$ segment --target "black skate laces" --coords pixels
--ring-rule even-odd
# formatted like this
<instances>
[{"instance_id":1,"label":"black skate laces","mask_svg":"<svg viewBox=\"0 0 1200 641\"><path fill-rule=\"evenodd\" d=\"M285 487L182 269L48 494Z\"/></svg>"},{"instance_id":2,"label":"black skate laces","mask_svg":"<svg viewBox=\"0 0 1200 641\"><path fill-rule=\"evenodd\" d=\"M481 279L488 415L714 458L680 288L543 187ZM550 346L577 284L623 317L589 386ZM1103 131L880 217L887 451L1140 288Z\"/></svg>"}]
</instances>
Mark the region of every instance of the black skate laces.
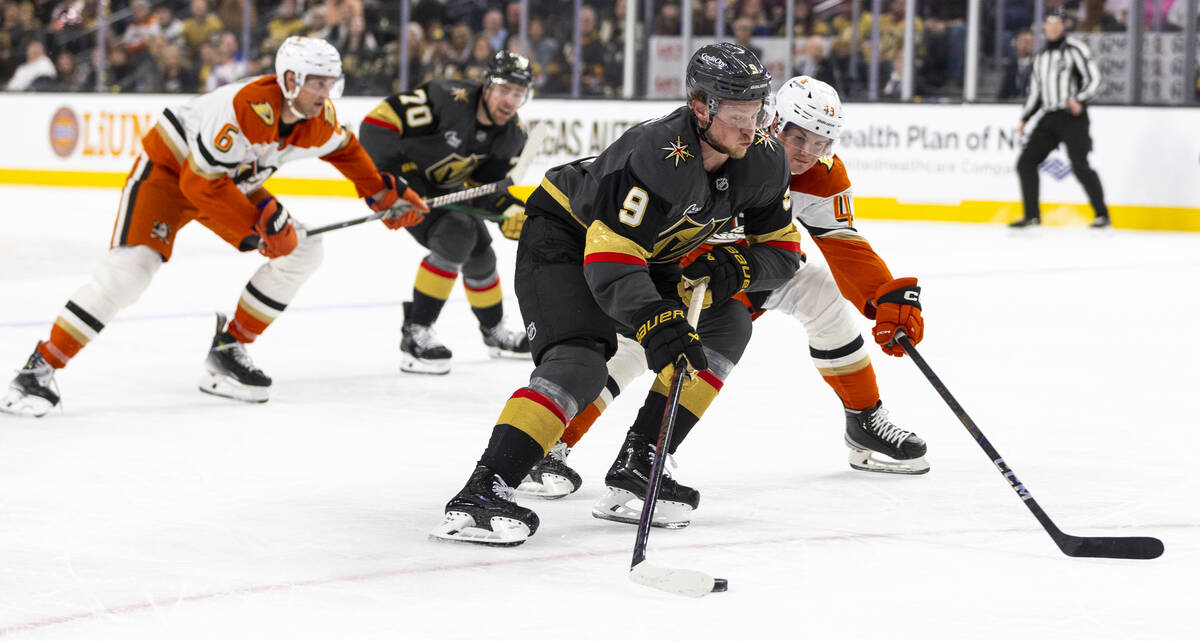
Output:
<instances>
[{"instance_id":1,"label":"black skate laces","mask_svg":"<svg viewBox=\"0 0 1200 641\"><path fill-rule=\"evenodd\" d=\"M872 431L881 439L892 444L893 446L898 447L911 433L900 428L890 421L888 417L888 410L881 407L870 415L868 423Z\"/></svg>"}]
</instances>

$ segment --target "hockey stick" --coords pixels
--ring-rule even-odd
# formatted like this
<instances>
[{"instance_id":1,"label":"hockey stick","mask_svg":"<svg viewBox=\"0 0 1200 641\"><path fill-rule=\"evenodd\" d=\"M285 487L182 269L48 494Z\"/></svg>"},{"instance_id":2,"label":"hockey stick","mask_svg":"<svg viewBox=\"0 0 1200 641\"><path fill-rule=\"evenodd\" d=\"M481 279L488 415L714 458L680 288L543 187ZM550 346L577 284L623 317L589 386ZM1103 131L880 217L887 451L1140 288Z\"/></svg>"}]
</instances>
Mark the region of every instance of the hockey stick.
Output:
<instances>
[{"instance_id":1,"label":"hockey stick","mask_svg":"<svg viewBox=\"0 0 1200 641\"><path fill-rule=\"evenodd\" d=\"M550 133L550 126L544 121L535 126L530 132L521 154L507 177L498 181L424 200L430 209L469 200L480 196L489 195L514 186L518 180L523 180L544 141ZM330 224L306 230L305 236L316 235L380 219L392 210L381 212L374 212L369 215ZM494 222L502 222L506 217L499 215L494 215L473 211L465 211L474 215L478 215ZM257 246L261 248L263 244L260 238Z\"/></svg>"},{"instance_id":2,"label":"hockey stick","mask_svg":"<svg viewBox=\"0 0 1200 641\"><path fill-rule=\"evenodd\" d=\"M1061 531L1033 498L1030 492L1017 478L1011 469L920 354L902 329L897 329L893 340L901 345L1005 478L1064 554L1073 557L1090 557L1132 559L1155 559L1163 554L1164 546L1161 540L1151 537L1084 537L1067 534Z\"/></svg>"},{"instance_id":3,"label":"hockey stick","mask_svg":"<svg viewBox=\"0 0 1200 641\"><path fill-rule=\"evenodd\" d=\"M649 587L684 596L699 597L709 593L726 591L728 586L727 580L693 570L670 568L651 564L646 561L646 550L652 519L664 472L664 465L675 424L684 378L687 374L687 360L681 356L675 365L651 471L638 525L629 577L632 581ZM694 287L687 315L688 321L693 328L697 327L708 280L703 280Z\"/></svg>"}]
</instances>

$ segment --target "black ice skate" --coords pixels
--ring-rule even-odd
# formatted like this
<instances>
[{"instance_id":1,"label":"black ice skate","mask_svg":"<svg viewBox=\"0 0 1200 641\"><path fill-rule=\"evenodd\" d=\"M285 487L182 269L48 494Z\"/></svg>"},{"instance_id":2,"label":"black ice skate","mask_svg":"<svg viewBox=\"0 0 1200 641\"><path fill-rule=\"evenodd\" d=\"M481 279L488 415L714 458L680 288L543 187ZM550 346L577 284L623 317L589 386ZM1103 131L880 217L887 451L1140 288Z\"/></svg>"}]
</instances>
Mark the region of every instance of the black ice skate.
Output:
<instances>
[{"instance_id":1,"label":"black ice skate","mask_svg":"<svg viewBox=\"0 0 1200 641\"><path fill-rule=\"evenodd\" d=\"M402 339L400 344L401 356L400 369L405 372L441 375L449 373L452 352L440 342L431 326L406 321L402 324ZM411 302L404 302L403 307L405 318L409 316Z\"/></svg>"},{"instance_id":2,"label":"black ice skate","mask_svg":"<svg viewBox=\"0 0 1200 641\"><path fill-rule=\"evenodd\" d=\"M539 519L533 511L520 506L513 501L515 491L488 468L482 465L478 465L463 489L446 504L444 520L429 534L432 538L497 546L514 546L522 543L535 533L539 525Z\"/></svg>"},{"instance_id":3,"label":"black ice skate","mask_svg":"<svg viewBox=\"0 0 1200 641\"><path fill-rule=\"evenodd\" d=\"M1107 215L1097 215L1089 225L1090 228L1095 229L1110 229L1112 225L1111 220Z\"/></svg>"},{"instance_id":4,"label":"black ice skate","mask_svg":"<svg viewBox=\"0 0 1200 641\"><path fill-rule=\"evenodd\" d=\"M1023 218L1009 224L1008 227L1011 229L1020 229L1038 227L1041 225L1040 217L1033 217L1031 218Z\"/></svg>"},{"instance_id":5,"label":"black ice skate","mask_svg":"<svg viewBox=\"0 0 1200 641\"><path fill-rule=\"evenodd\" d=\"M494 358L506 358L527 359L531 358L530 342L524 331L512 330L505 328L502 322L493 327L487 328L480 327L484 342L488 349L489 357Z\"/></svg>"},{"instance_id":6,"label":"black ice skate","mask_svg":"<svg viewBox=\"0 0 1200 641\"><path fill-rule=\"evenodd\" d=\"M199 384L200 392L247 402L262 403L268 401L268 393L272 382L271 378L256 367L246 351L244 345L238 341L226 329L226 316L218 312L216 330L205 364L205 374Z\"/></svg>"},{"instance_id":7,"label":"black ice skate","mask_svg":"<svg viewBox=\"0 0 1200 641\"><path fill-rule=\"evenodd\" d=\"M637 524L645 497L656 445L640 435L629 431L620 453L605 477L607 492L593 505L592 514L597 518L627 523ZM700 495L697 490L677 483L664 468L664 475L662 479L651 525L666 528L683 528L690 524L690 514L698 507Z\"/></svg>"},{"instance_id":8,"label":"black ice skate","mask_svg":"<svg viewBox=\"0 0 1200 641\"><path fill-rule=\"evenodd\" d=\"M542 460L538 461L516 489L516 493L522 497L546 499L554 499L561 498L578 490L582 481L580 475L565 463L571 449L562 441L558 441Z\"/></svg>"},{"instance_id":9,"label":"black ice skate","mask_svg":"<svg viewBox=\"0 0 1200 641\"><path fill-rule=\"evenodd\" d=\"M926 445L923 439L911 432L903 430L888 419L888 412L879 401L873 408L866 410L845 410L846 420L845 442L850 449L849 465L856 470L902 474L923 474L929 471L929 464L925 461Z\"/></svg>"},{"instance_id":10,"label":"black ice skate","mask_svg":"<svg viewBox=\"0 0 1200 641\"><path fill-rule=\"evenodd\" d=\"M60 398L54 378L54 368L46 362L40 353L35 349L23 367L17 371L17 375L10 383L9 390L0 403L0 411L21 416L41 417L51 409L59 405Z\"/></svg>"}]
</instances>

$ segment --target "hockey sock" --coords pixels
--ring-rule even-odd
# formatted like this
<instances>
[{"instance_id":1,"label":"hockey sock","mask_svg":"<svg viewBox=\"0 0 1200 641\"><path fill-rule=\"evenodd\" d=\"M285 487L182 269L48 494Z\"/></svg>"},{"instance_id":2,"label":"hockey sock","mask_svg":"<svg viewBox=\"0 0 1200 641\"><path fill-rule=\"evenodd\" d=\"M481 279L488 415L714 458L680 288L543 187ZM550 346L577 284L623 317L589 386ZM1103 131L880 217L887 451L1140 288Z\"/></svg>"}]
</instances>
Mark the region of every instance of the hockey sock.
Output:
<instances>
[{"instance_id":1,"label":"hockey sock","mask_svg":"<svg viewBox=\"0 0 1200 641\"><path fill-rule=\"evenodd\" d=\"M605 406L603 398L599 398L588 406L568 423L561 439L569 447L573 448L601 415Z\"/></svg>"},{"instance_id":2,"label":"hockey sock","mask_svg":"<svg viewBox=\"0 0 1200 641\"><path fill-rule=\"evenodd\" d=\"M561 436L566 422L566 413L557 403L535 390L526 387L518 390L511 396L501 413L487 447L479 462L501 476L509 486L516 487L531 467L545 455Z\"/></svg>"},{"instance_id":3,"label":"hockey sock","mask_svg":"<svg viewBox=\"0 0 1200 641\"><path fill-rule=\"evenodd\" d=\"M463 285L468 302L479 322L481 327L488 328L495 327L503 321L503 296L498 273L493 270L490 275L480 279L471 278L464 274Z\"/></svg>"},{"instance_id":4,"label":"hockey sock","mask_svg":"<svg viewBox=\"0 0 1200 641\"><path fill-rule=\"evenodd\" d=\"M144 245L113 248L94 272L89 282L76 291L68 301L53 325L49 339L39 344L38 351L53 368L60 369L103 330L119 310L135 302L148 286L153 276L162 263L162 256Z\"/></svg>"},{"instance_id":5,"label":"hockey sock","mask_svg":"<svg viewBox=\"0 0 1200 641\"><path fill-rule=\"evenodd\" d=\"M233 317L228 326L228 330L240 343L252 343L282 313L294 298L303 284L319 266L323 258L323 246L320 235L305 238L290 254L270 260L259 268L247 283L241 294Z\"/></svg>"},{"instance_id":6,"label":"hockey sock","mask_svg":"<svg viewBox=\"0 0 1200 641\"><path fill-rule=\"evenodd\" d=\"M707 369L698 373L695 378L684 377L679 406L674 430L668 452L673 454L716 397L723 385L723 381ZM631 429L653 442L657 441L662 424L673 366L669 366L657 377Z\"/></svg>"},{"instance_id":7,"label":"hockey sock","mask_svg":"<svg viewBox=\"0 0 1200 641\"><path fill-rule=\"evenodd\" d=\"M830 375L822 373L824 379L839 397L846 408L853 409L866 409L874 407L879 401L879 392L875 375L872 364L868 361L864 367L856 371Z\"/></svg>"},{"instance_id":8,"label":"hockey sock","mask_svg":"<svg viewBox=\"0 0 1200 641\"><path fill-rule=\"evenodd\" d=\"M413 303L404 321L421 325L431 325L435 323L445 303L452 291L459 272L460 266L430 254L420 263L413 289Z\"/></svg>"}]
</instances>

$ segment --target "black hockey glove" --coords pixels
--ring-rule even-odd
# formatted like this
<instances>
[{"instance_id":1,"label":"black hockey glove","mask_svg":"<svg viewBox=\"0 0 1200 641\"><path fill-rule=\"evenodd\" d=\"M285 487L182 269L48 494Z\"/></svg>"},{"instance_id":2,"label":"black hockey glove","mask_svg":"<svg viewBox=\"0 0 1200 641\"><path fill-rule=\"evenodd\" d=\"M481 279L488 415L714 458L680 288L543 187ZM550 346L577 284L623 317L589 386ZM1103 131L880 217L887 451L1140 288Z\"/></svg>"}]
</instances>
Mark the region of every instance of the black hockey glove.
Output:
<instances>
[{"instance_id":1,"label":"black hockey glove","mask_svg":"<svg viewBox=\"0 0 1200 641\"><path fill-rule=\"evenodd\" d=\"M699 257L682 271L683 280L678 289L680 297L685 305L690 305L691 292L690 283L708 277L709 283L703 306L705 309L714 302L721 302L745 290L751 284L752 270L750 261L742 246L734 244L724 244L716 247Z\"/></svg>"},{"instance_id":2,"label":"black hockey glove","mask_svg":"<svg viewBox=\"0 0 1200 641\"><path fill-rule=\"evenodd\" d=\"M687 321L686 312L678 302L667 300L661 300L644 307L633 315L633 319L636 324L635 337L644 348L648 365L653 371L660 372L668 365L674 363L681 355L685 357L692 368L698 370L707 369L707 361L698 333Z\"/></svg>"}]
</instances>

